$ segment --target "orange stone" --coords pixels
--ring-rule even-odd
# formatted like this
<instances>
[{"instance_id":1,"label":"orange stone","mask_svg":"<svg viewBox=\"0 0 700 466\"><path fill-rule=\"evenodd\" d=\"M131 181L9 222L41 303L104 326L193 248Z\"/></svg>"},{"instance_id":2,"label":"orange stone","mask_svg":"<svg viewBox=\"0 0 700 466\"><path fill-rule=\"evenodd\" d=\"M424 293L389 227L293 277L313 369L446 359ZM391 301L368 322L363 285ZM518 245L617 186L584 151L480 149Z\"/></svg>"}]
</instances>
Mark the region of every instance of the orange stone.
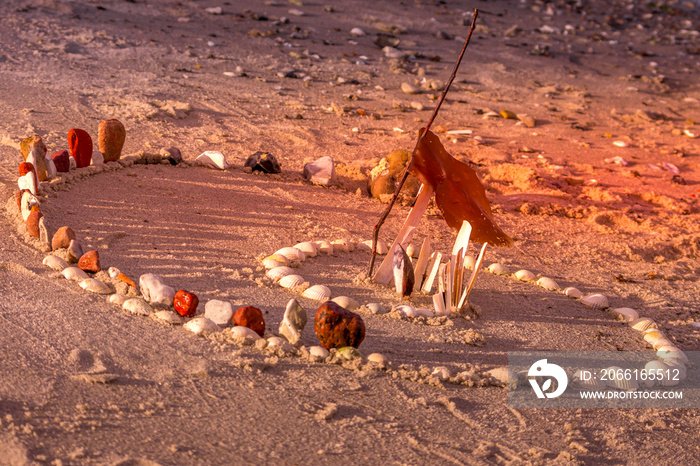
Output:
<instances>
[{"instance_id":1,"label":"orange stone","mask_svg":"<svg viewBox=\"0 0 700 466\"><path fill-rule=\"evenodd\" d=\"M137 288L137 287L134 281L129 278L124 274L120 272L117 276L117 279L121 280L123 282L132 287Z\"/></svg>"},{"instance_id":2,"label":"orange stone","mask_svg":"<svg viewBox=\"0 0 700 466\"><path fill-rule=\"evenodd\" d=\"M76 236L72 229L67 226L63 226L58 229L54 235L51 242L52 250L56 251L55 250L63 248L69 248L71 240L75 240Z\"/></svg>"},{"instance_id":3,"label":"orange stone","mask_svg":"<svg viewBox=\"0 0 700 466\"><path fill-rule=\"evenodd\" d=\"M88 251L81 256L78 262L78 268L86 272L99 272L101 269L98 250L92 250Z\"/></svg>"},{"instance_id":4,"label":"orange stone","mask_svg":"<svg viewBox=\"0 0 700 466\"><path fill-rule=\"evenodd\" d=\"M74 158L76 162L76 168L83 168L89 166L92 158L93 144L91 137L87 132L81 129L71 129L68 133L68 141L70 153L70 156Z\"/></svg>"},{"instance_id":5,"label":"orange stone","mask_svg":"<svg viewBox=\"0 0 700 466\"><path fill-rule=\"evenodd\" d=\"M125 140L125 129L122 123L115 119L109 119L101 122L98 128L98 137L99 151L103 153L105 162L110 162L119 160Z\"/></svg>"},{"instance_id":6,"label":"orange stone","mask_svg":"<svg viewBox=\"0 0 700 466\"><path fill-rule=\"evenodd\" d=\"M195 316L199 300L196 295L185 290L180 290L174 295L173 305L175 309L178 314L184 317L190 317Z\"/></svg>"},{"instance_id":7,"label":"orange stone","mask_svg":"<svg viewBox=\"0 0 700 466\"><path fill-rule=\"evenodd\" d=\"M28 232L31 237L40 238L40 234L39 221L43 216L38 207L34 206L26 220L26 224Z\"/></svg>"}]
</instances>

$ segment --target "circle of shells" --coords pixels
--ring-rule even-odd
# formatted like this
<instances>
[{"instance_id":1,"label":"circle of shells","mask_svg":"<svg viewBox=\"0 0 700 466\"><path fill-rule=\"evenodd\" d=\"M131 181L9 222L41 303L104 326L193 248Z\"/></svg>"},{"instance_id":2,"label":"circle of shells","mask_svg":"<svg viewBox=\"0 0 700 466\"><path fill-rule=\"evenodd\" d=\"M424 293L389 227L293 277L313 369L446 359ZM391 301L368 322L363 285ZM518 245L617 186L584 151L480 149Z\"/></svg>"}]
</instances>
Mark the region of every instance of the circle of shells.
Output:
<instances>
[{"instance_id":1,"label":"circle of shells","mask_svg":"<svg viewBox=\"0 0 700 466\"><path fill-rule=\"evenodd\" d=\"M270 350L282 355L294 354L294 349L286 340L277 336L263 338L247 327L235 326L224 329L206 317L198 316L187 320L170 310L156 310L141 297L129 298L118 293L112 293L113 289L103 281L89 276L79 268L70 266L64 259L49 253L42 261L45 266L59 272L64 279L78 282L80 287L89 292L105 295L109 294L108 301L133 315L149 316L166 324L179 325L196 335L207 336L216 341L221 339L212 336L226 332L225 340L241 345L252 345L261 350ZM648 368L679 368L684 379L688 357L666 336L658 329L658 325L650 318L641 316L632 307L610 308L607 297L598 293L585 295L575 287L561 288L553 279L544 276L538 277L532 272L522 269L511 274L505 266L495 262L485 269L492 274L530 283L550 291L561 293L593 309L609 311L614 317L627 323L634 330L640 333L646 344L655 349L658 360L647 363ZM359 243L355 246L351 241L342 240L303 242L291 247L282 248L263 260L263 266L267 269L266 276L282 287L301 294L305 298L321 302L331 299L331 291L327 286L319 284L311 286L289 266L303 262L307 257L314 257L320 253L330 254L334 251L351 252L356 248L371 250L371 240ZM361 354L355 348L343 348L332 353L319 346L302 347L297 350L297 354L311 361L341 364L352 361L361 361ZM118 164L89 166L71 179L60 180L42 187L58 191L64 184L102 172L148 162L137 156L128 156L121 159ZM517 374L513 374L507 367L500 367L482 374L512 389L518 384ZM445 367L436 367L425 381L434 379L474 385L473 380L462 380L459 374L453 377ZM390 370L388 358L379 353L367 355L366 361L369 368ZM357 310L361 305L351 297L340 296L331 300L349 310ZM407 317L428 316L406 305L396 307ZM611 381L609 387L629 390L634 388L622 381ZM377 252L382 255L388 252L387 245L380 240ZM108 271L109 278L116 279L121 273L112 266ZM364 306L373 313L380 313L376 303L369 303ZM661 381L661 385L671 385L679 381ZM33 244L44 250L46 245ZM465 265L473 264L473 260L466 260ZM23 215L18 209L17 215Z\"/></svg>"}]
</instances>

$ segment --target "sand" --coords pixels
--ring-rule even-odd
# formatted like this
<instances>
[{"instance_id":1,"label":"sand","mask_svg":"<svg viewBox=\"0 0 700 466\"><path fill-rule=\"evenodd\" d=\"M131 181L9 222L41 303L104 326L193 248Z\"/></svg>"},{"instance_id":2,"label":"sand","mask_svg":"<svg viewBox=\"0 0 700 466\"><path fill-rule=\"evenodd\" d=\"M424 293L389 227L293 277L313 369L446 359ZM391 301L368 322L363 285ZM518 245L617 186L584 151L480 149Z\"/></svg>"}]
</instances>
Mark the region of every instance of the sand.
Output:
<instances>
[{"instance_id":1,"label":"sand","mask_svg":"<svg viewBox=\"0 0 700 466\"><path fill-rule=\"evenodd\" d=\"M40 201L50 230L69 224L87 249L98 249L103 266L115 266L132 278L154 272L174 287L194 291L203 303L212 298L262 308L270 331L276 332L287 301L296 295L267 281L258 261L281 247L309 240L366 240L385 205L367 195L367 176L380 158L397 149L413 149L417 130L427 121L467 31L473 7L480 7L479 25L461 69L436 122L438 131L472 129L471 136L437 132L452 155L471 164L484 182L499 224L516 239L513 249L488 249L485 263L501 262L513 272L523 268L586 292L606 294L612 307L631 307L654 319L684 352L700 349L697 320L700 247L698 209L700 145L690 135L700 133L698 5L679 2L655 6L617 1L576 4L527 2L411 2L400 7L391 2L218 2L8 0L0 6L0 102L0 197L5 210L0 226L0 368L0 464L456 463L462 464L695 462L699 419L694 409L515 410L507 406L507 389L478 374L506 365L508 350L644 350L640 335L605 312L592 310L560 294L483 272L469 301L481 315L430 320L363 314L368 331L361 354L382 353L392 362L389 371L363 365L314 363L303 357L194 336L180 328L129 314L41 265L44 254L25 235L13 207L21 138L41 134L51 152L66 148L66 131L83 127L96 138L99 121L117 117L127 127L125 154L158 153L162 147L180 147L185 165L151 164L78 172L48 185ZM310 284L321 283L362 303L401 304L388 289L359 280L370 259L366 250L308 259L297 270ZM328 155L336 160L339 186L325 189L301 180L304 162ZM456 235L431 207L416 232L418 240L430 234L436 249L447 253ZM242 169L246 157L259 150L274 154L283 166L281 175L254 175ZM397 48L418 58L406 61L386 58L372 39L388 31L401 40ZM191 165L204 150L221 150L232 167L224 172ZM436 367L477 374L473 388L429 376ZM397 206L382 231L382 239L390 243L409 211ZM534 127L487 114L503 110L534 117ZM300 341L306 348L318 343L309 324ZM401 92L403 82L422 88L421 95ZM431 298L417 295L411 304L429 308ZM319 304L300 297L311 317ZM683 184L673 182L673 167L678 168ZM366 36L349 34L357 26ZM221 15L205 11L220 6Z\"/></svg>"}]
</instances>

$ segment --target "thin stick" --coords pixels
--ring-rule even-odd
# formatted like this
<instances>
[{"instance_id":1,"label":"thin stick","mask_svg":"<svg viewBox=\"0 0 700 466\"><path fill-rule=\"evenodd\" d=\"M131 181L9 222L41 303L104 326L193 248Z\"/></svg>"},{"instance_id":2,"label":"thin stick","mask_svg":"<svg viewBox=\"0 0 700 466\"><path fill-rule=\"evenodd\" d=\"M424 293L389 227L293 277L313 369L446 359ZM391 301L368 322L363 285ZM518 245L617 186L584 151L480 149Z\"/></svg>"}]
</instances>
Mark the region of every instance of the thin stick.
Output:
<instances>
[{"instance_id":1,"label":"thin stick","mask_svg":"<svg viewBox=\"0 0 700 466\"><path fill-rule=\"evenodd\" d=\"M372 255L369 267L369 272L368 277L372 277L377 251L377 244L379 231L392 209L405 182L409 174L417 148L424 137L430 129L448 92L451 85L454 80L475 28L478 12L475 8L472 21L468 35L461 50L451 75L429 120L425 127L425 131L420 135L413 150L402 177L388 206L382 214L378 222L374 227Z\"/></svg>"}]
</instances>

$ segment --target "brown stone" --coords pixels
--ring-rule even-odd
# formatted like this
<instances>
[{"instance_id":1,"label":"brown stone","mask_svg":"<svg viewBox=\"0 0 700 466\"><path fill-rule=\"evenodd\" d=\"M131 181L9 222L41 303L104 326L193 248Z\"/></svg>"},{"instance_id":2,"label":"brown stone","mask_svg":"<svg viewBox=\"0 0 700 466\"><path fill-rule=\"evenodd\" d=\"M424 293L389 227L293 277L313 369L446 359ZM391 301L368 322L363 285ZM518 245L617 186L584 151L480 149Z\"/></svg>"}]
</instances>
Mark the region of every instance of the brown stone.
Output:
<instances>
[{"instance_id":1,"label":"brown stone","mask_svg":"<svg viewBox=\"0 0 700 466\"><path fill-rule=\"evenodd\" d=\"M71 228L67 226L62 226L64 227L59 228L53 236L51 243L52 250L56 251L55 250L63 248L68 248L70 244L71 240L76 239L76 235Z\"/></svg>"},{"instance_id":2,"label":"brown stone","mask_svg":"<svg viewBox=\"0 0 700 466\"><path fill-rule=\"evenodd\" d=\"M25 162L30 154L33 150L35 159L35 172L39 181L44 181L48 180L48 174L45 161L47 150L47 148L40 136L36 135L23 139L20 144L20 149Z\"/></svg>"},{"instance_id":3,"label":"brown stone","mask_svg":"<svg viewBox=\"0 0 700 466\"><path fill-rule=\"evenodd\" d=\"M101 122L98 128L98 138L99 150L103 153L105 162L110 162L119 160L125 140L125 129L122 123L115 119L109 119Z\"/></svg>"},{"instance_id":4,"label":"brown stone","mask_svg":"<svg viewBox=\"0 0 700 466\"><path fill-rule=\"evenodd\" d=\"M43 215L38 208L35 206L31 208L31 212L27 218L26 223L27 228L28 232L31 237L40 238L40 233L39 222Z\"/></svg>"},{"instance_id":5,"label":"brown stone","mask_svg":"<svg viewBox=\"0 0 700 466\"><path fill-rule=\"evenodd\" d=\"M338 348L349 346L358 348L365 336L365 324L360 316L342 307L331 301L327 301L320 306L317 311L315 316L314 329L318 337L321 344L325 349Z\"/></svg>"},{"instance_id":6,"label":"brown stone","mask_svg":"<svg viewBox=\"0 0 700 466\"><path fill-rule=\"evenodd\" d=\"M265 332L265 322L261 310L252 306L240 307L234 314L233 319L234 325L248 327L262 337Z\"/></svg>"},{"instance_id":7,"label":"brown stone","mask_svg":"<svg viewBox=\"0 0 700 466\"><path fill-rule=\"evenodd\" d=\"M78 261L78 268L86 272L91 272L95 273L100 271L101 269L98 251L94 250L85 252Z\"/></svg>"}]
</instances>

